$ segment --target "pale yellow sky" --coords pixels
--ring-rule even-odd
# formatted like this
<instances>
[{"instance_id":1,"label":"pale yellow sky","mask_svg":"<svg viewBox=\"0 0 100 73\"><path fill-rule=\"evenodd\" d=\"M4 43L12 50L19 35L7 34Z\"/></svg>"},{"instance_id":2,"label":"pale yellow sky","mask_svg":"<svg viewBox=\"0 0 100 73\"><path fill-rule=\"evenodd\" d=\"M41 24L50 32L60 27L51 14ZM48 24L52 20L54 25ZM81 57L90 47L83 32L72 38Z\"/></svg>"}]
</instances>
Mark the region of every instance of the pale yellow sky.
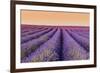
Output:
<instances>
[{"instance_id":1,"label":"pale yellow sky","mask_svg":"<svg viewBox=\"0 0 100 73\"><path fill-rule=\"evenodd\" d=\"M35 11L21 10L21 24L24 24L31 25L29 24L33 25L31 24L36 25L49 25L54 26L52 25L57 26L55 25L60 26L89 26L89 21L90 23L89 19L90 20L89 18L90 14L88 13L76 13L72 12L74 13L66 12L57 12L43 11Z\"/></svg>"}]
</instances>

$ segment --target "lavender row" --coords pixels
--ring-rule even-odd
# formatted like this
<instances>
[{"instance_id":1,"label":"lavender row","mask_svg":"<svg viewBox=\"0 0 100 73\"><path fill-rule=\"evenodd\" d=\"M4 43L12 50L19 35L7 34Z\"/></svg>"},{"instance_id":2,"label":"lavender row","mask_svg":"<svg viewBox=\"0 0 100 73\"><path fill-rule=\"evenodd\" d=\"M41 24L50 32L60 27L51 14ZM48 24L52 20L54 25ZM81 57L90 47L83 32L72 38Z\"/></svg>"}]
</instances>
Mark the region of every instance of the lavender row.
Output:
<instances>
[{"instance_id":1,"label":"lavender row","mask_svg":"<svg viewBox=\"0 0 100 73\"><path fill-rule=\"evenodd\" d=\"M72 32L84 37L88 39L89 39L89 31L82 32L80 31L70 31Z\"/></svg>"},{"instance_id":2,"label":"lavender row","mask_svg":"<svg viewBox=\"0 0 100 73\"><path fill-rule=\"evenodd\" d=\"M60 46L60 39L59 41L60 37L60 29L58 29L54 35L52 36L54 37L52 37L46 42L38 48L37 48L35 52L33 52L26 57L22 60L20 61L23 62L38 62L51 61L55 61L59 60L59 54L57 53L60 48L59 44Z\"/></svg>"},{"instance_id":3,"label":"lavender row","mask_svg":"<svg viewBox=\"0 0 100 73\"><path fill-rule=\"evenodd\" d=\"M26 33L30 31L33 31L36 30L34 31L44 29L48 27L40 27L42 28L37 27L39 28L35 27L33 28L21 29L21 33Z\"/></svg>"},{"instance_id":4,"label":"lavender row","mask_svg":"<svg viewBox=\"0 0 100 73\"><path fill-rule=\"evenodd\" d=\"M89 57L89 53L85 50L84 49L81 45L74 40L72 36L70 36L68 32L63 29L63 54L64 60L79 60L88 59Z\"/></svg>"},{"instance_id":5,"label":"lavender row","mask_svg":"<svg viewBox=\"0 0 100 73\"><path fill-rule=\"evenodd\" d=\"M43 34L47 33L52 30L50 27L49 29L42 31L41 31L37 33L25 36L26 37L21 37L21 43L24 43L33 39L35 39L41 36L41 35L45 35Z\"/></svg>"},{"instance_id":6,"label":"lavender row","mask_svg":"<svg viewBox=\"0 0 100 73\"><path fill-rule=\"evenodd\" d=\"M22 58L26 56L35 50L41 45L51 38L53 35L53 33L54 35L57 29L56 28L51 31L45 34L40 36L39 38L31 40L25 43L21 44L21 58Z\"/></svg>"},{"instance_id":7,"label":"lavender row","mask_svg":"<svg viewBox=\"0 0 100 73\"><path fill-rule=\"evenodd\" d=\"M89 39L81 36L75 33L70 31L71 30L67 30L67 31L72 38L78 42L76 43L78 43L83 47L84 47L85 50L89 51Z\"/></svg>"},{"instance_id":8,"label":"lavender row","mask_svg":"<svg viewBox=\"0 0 100 73\"><path fill-rule=\"evenodd\" d=\"M49 28L44 28L40 29L32 29L29 31L22 33L21 32L21 37L25 37L25 36L37 33L44 30L47 30Z\"/></svg>"}]
</instances>

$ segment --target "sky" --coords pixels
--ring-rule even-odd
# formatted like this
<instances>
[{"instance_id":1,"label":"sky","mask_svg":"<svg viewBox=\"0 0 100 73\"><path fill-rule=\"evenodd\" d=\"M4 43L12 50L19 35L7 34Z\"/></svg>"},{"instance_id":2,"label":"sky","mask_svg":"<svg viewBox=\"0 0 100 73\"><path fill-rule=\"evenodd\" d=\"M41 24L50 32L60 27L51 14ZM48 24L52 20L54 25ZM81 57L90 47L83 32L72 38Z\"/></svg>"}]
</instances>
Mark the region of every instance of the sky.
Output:
<instances>
[{"instance_id":1,"label":"sky","mask_svg":"<svg viewBox=\"0 0 100 73\"><path fill-rule=\"evenodd\" d=\"M34 25L47 25L51 26L49 25L54 26L89 26L89 24L90 20L89 22L90 18L89 19L90 15L89 13L82 13L68 12L62 12L48 11L41 11L27 10L21 10L21 24Z\"/></svg>"}]
</instances>

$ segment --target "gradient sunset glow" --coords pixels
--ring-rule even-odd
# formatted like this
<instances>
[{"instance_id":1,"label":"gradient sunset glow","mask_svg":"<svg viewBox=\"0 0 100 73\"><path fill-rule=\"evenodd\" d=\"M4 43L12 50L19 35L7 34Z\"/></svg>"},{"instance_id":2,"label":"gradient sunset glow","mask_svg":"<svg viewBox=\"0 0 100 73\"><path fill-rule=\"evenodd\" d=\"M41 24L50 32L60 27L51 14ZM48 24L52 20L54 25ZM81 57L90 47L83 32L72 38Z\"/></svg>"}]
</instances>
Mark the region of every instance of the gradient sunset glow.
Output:
<instances>
[{"instance_id":1,"label":"gradient sunset glow","mask_svg":"<svg viewBox=\"0 0 100 73\"><path fill-rule=\"evenodd\" d=\"M90 20L89 16L90 18L90 14L88 13L82 13L68 12L62 12L48 11L39 11L25 10L21 10L21 24L34 25L42 25L57 26L89 26L90 22L89 24Z\"/></svg>"}]
</instances>

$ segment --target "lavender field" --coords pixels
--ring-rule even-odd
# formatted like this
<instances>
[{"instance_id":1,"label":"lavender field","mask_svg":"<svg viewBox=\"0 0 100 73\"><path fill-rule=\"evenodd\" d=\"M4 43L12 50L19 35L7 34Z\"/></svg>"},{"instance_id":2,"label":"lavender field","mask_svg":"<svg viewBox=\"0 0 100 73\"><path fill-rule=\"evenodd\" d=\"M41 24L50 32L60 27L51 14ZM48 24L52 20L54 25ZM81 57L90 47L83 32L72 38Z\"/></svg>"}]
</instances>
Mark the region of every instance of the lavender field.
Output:
<instances>
[{"instance_id":1,"label":"lavender field","mask_svg":"<svg viewBox=\"0 0 100 73\"><path fill-rule=\"evenodd\" d=\"M89 27L83 26L47 26L31 25L21 25L21 63L34 62L40 62L57 61L61 61L78 60L84 60L89 59Z\"/></svg>"}]
</instances>

